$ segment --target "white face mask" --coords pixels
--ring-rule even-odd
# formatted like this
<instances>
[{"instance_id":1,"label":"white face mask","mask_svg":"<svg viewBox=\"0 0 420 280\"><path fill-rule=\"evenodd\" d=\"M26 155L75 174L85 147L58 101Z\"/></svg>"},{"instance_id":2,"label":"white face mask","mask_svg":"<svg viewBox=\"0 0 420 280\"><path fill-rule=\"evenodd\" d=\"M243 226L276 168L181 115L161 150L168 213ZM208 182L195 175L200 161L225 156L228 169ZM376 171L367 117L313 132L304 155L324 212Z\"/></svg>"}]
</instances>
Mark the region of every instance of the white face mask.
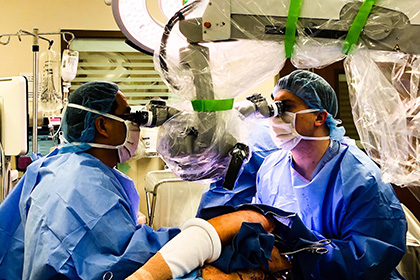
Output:
<instances>
[{"instance_id":1,"label":"white face mask","mask_svg":"<svg viewBox=\"0 0 420 280\"><path fill-rule=\"evenodd\" d=\"M309 140L325 140L329 139L329 136L319 137L304 136L299 134L295 129L296 117L297 114L312 113L321 111L317 109L306 109L294 113L285 111L281 116L275 117L270 118L270 133L271 137L275 143L278 147L284 150L291 150L299 144L302 139Z\"/></svg>"},{"instance_id":2,"label":"white face mask","mask_svg":"<svg viewBox=\"0 0 420 280\"><path fill-rule=\"evenodd\" d=\"M109 149L117 149L118 151L119 163L129 160L135 153L137 149L140 139L140 130L139 126L135 123L121 118L111 114L106 113L102 113L96 110L76 104L70 103L66 106L69 107L80 109L91 112L113 119L124 123L126 127L126 134L125 139L123 143L115 146L111 145L96 143L88 143L91 147ZM73 142L74 145L79 143Z\"/></svg>"}]
</instances>

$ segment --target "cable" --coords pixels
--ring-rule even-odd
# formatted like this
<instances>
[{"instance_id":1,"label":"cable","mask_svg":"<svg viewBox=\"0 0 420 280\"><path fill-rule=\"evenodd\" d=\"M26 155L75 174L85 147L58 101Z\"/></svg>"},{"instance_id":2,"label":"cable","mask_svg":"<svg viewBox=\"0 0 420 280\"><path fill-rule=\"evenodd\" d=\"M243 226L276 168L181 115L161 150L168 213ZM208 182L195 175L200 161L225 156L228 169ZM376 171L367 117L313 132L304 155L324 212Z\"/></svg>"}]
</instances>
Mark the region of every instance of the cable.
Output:
<instances>
[{"instance_id":1,"label":"cable","mask_svg":"<svg viewBox=\"0 0 420 280\"><path fill-rule=\"evenodd\" d=\"M191 12L203 0L197 0L188 4L182 8L177 12L175 14L167 23L164 28L164 31L162 36L161 41L159 52L159 58L160 66L165 77L168 83L176 89L179 87L175 85L169 75L169 70L166 61L166 46L171 32L176 23L180 21L180 20L184 20L185 16Z\"/></svg>"}]
</instances>

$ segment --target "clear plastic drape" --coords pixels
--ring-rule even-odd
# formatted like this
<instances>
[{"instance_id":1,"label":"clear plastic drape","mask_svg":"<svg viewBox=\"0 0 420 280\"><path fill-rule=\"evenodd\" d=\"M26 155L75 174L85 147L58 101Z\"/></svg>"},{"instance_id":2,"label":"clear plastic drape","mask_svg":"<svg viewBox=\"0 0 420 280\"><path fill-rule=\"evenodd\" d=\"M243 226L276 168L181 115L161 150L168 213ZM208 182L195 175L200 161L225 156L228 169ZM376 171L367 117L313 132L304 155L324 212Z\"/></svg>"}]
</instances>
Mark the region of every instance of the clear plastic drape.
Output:
<instances>
[{"instance_id":1,"label":"clear plastic drape","mask_svg":"<svg viewBox=\"0 0 420 280\"><path fill-rule=\"evenodd\" d=\"M187 39L180 31L177 24L169 37L167 43L160 52L155 52L155 67L174 94L184 101L205 100L215 100L224 102L244 94L279 72L283 66L285 61L284 46L282 42L252 40L231 40L219 43L213 42L204 42L188 44ZM169 120L160 128L157 149L173 172L185 180L202 180L213 181L221 179L225 174L231 158L230 152L237 142L246 143L246 137L249 130L239 113L235 110L207 111L194 111L190 101L180 105L183 112ZM202 17L209 1L201 1L187 17L193 20ZM222 8L213 10L220 18L217 24L228 23L229 17ZM186 32L187 36L195 34ZM166 54L162 58L162 51Z\"/></svg>"},{"instance_id":2,"label":"clear plastic drape","mask_svg":"<svg viewBox=\"0 0 420 280\"><path fill-rule=\"evenodd\" d=\"M173 28L171 32L165 31L160 50L155 52L155 66L173 93L188 104L183 113L174 117L160 128L158 151L176 174L189 180L202 179L218 179L223 176L230 158L228 151L237 142L246 142L246 124L235 110L211 111L194 111L189 101L200 100L224 100L234 98L244 94L265 80L278 74L290 52L291 62L298 68L321 68L343 59L350 90L355 123L366 152L380 165L384 180L403 186L418 185L420 180L419 147L418 143L420 115L418 93L419 69L417 56L420 52L420 40L413 34L420 34L420 2L409 0L356 1L346 0L324 1L303 1L300 7L290 7L300 1L278 0L274 1L244 0L223 1L219 0L195 1L194 7ZM360 23L360 38L357 30ZM355 34L357 40L351 38Z\"/></svg>"},{"instance_id":3,"label":"clear plastic drape","mask_svg":"<svg viewBox=\"0 0 420 280\"><path fill-rule=\"evenodd\" d=\"M368 155L381 167L383 180L402 186L409 186L420 200L419 191L412 187L420 185L420 96L419 91L420 65L419 56L409 54L381 51L372 51L359 49L345 59L346 74L350 92L350 98L353 111L353 118L363 146Z\"/></svg>"}]
</instances>

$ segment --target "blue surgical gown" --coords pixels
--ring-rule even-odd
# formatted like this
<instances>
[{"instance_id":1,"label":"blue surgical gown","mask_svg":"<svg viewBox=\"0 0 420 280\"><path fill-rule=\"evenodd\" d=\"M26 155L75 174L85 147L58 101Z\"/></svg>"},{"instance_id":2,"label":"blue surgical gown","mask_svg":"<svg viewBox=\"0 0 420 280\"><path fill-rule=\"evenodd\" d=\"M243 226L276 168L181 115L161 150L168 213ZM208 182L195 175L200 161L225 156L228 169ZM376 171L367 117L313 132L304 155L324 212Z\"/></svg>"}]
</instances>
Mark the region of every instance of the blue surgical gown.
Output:
<instances>
[{"instance_id":1,"label":"blue surgical gown","mask_svg":"<svg viewBox=\"0 0 420 280\"><path fill-rule=\"evenodd\" d=\"M356 146L335 142L339 146L335 155L325 163L310 180L305 179L294 169L290 152L278 151L268 156L261 166L257 176L257 192L253 202L267 204L286 211L296 212L306 226L319 240L326 239L331 239L332 243L328 246L329 252L321 256L312 273L312 279L388 279L404 254L405 250L405 239L407 226L403 210L390 185L382 182L380 176L380 171L374 163L360 150Z\"/></svg>"},{"instance_id":2,"label":"blue surgical gown","mask_svg":"<svg viewBox=\"0 0 420 280\"><path fill-rule=\"evenodd\" d=\"M251 152L251 156L248 162L245 163L238 177L232 190L223 189L223 180L211 184L209 188L205 190L202 196L198 210L199 213L201 209L216 206L227 205L234 206L251 202L256 192L256 174L266 156L279 149L272 140L269 131L269 125L267 120L261 119L254 127L253 131L249 137L248 142Z\"/></svg>"},{"instance_id":3,"label":"blue surgical gown","mask_svg":"<svg viewBox=\"0 0 420 280\"><path fill-rule=\"evenodd\" d=\"M132 180L117 170L109 168L96 158L87 153L66 153L56 149L51 154L32 163L23 177L0 206L0 279L48 279L52 278L89 279L124 279L140 267L168 241L180 231L176 228L166 228L156 231L146 225L137 225L136 215L138 210L139 198Z\"/></svg>"}]
</instances>

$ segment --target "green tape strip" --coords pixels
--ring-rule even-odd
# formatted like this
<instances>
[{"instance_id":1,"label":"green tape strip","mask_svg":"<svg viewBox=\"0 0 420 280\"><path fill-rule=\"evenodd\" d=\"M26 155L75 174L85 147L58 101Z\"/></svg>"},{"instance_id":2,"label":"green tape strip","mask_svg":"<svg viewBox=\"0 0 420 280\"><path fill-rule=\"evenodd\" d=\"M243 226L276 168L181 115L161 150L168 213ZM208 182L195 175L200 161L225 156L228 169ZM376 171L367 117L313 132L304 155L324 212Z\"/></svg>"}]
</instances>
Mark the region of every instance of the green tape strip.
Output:
<instances>
[{"instance_id":1,"label":"green tape strip","mask_svg":"<svg viewBox=\"0 0 420 280\"><path fill-rule=\"evenodd\" d=\"M194 111L200 112L207 111L220 111L231 110L233 107L234 99L215 100L213 99L203 99L199 100L195 100L191 101L192 105L193 105Z\"/></svg>"},{"instance_id":2,"label":"green tape strip","mask_svg":"<svg viewBox=\"0 0 420 280\"><path fill-rule=\"evenodd\" d=\"M183 3L183 5L187 4L188 0L184 0Z\"/></svg>"},{"instance_id":3,"label":"green tape strip","mask_svg":"<svg viewBox=\"0 0 420 280\"><path fill-rule=\"evenodd\" d=\"M125 162L121 162L123 163L118 163L117 165L117 169L123 173L127 175L129 170L131 169L130 165Z\"/></svg>"},{"instance_id":4,"label":"green tape strip","mask_svg":"<svg viewBox=\"0 0 420 280\"><path fill-rule=\"evenodd\" d=\"M290 3L287 21L286 23L285 40L285 47L286 55L287 59L292 57L295 41L296 33L296 26L300 13L301 8L302 0L291 0Z\"/></svg>"},{"instance_id":5,"label":"green tape strip","mask_svg":"<svg viewBox=\"0 0 420 280\"><path fill-rule=\"evenodd\" d=\"M365 0L361 7L352 24L347 35L343 45L342 52L347 55L348 54L353 51L354 48L359 38L363 28L366 23L368 17L375 2L375 0Z\"/></svg>"}]
</instances>

